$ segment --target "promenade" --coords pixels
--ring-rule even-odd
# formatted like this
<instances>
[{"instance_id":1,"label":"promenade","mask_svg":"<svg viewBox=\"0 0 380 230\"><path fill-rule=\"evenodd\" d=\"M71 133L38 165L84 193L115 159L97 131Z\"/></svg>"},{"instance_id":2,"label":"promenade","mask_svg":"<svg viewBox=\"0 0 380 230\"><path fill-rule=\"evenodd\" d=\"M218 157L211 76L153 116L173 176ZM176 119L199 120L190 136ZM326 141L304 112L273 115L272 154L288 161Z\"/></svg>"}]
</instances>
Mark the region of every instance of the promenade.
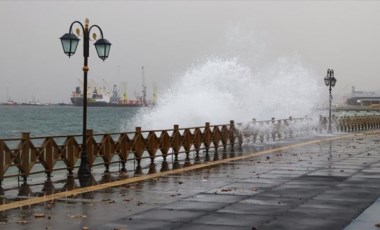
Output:
<instances>
[{"instance_id":1,"label":"promenade","mask_svg":"<svg viewBox=\"0 0 380 230\"><path fill-rule=\"evenodd\" d=\"M380 229L376 226L380 222L380 141L379 133L369 133L325 135L299 140L288 140L262 144L246 144L240 149L221 151L219 161L210 161L205 164L192 164L188 167L160 173L160 164L154 169L156 173L127 178L122 181L115 181L121 175L94 173L94 179L102 178L116 184L112 188L103 183L81 190L76 179L70 196L58 196L33 205L22 205L17 208L3 209L0 229L126 229L130 230L151 229L219 229L293 229ZM4 192L3 199L12 198L12 190ZM55 184L56 188L67 185L67 180ZM42 186L33 189L42 190Z\"/></svg>"}]
</instances>

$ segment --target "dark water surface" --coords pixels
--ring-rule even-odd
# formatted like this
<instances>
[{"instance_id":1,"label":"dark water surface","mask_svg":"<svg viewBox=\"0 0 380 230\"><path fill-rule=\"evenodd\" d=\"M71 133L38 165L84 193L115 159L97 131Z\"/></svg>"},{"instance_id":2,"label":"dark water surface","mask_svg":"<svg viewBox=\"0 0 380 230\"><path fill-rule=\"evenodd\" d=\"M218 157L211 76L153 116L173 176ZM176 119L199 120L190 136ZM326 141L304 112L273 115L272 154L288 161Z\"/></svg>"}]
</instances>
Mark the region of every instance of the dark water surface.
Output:
<instances>
[{"instance_id":1,"label":"dark water surface","mask_svg":"<svg viewBox=\"0 0 380 230\"><path fill-rule=\"evenodd\" d=\"M21 137L21 132L30 132L31 136L43 136L77 134L82 134L82 127L83 111L82 107L70 106L44 106L0 105L0 138L16 138ZM123 108L111 107L89 107L87 113L87 129L94 129L94 133L103 133L127 131L134 131L134 127L129 127L128 123L135 115L139 108L127 107Z\"/></svg>"}]
</instances>

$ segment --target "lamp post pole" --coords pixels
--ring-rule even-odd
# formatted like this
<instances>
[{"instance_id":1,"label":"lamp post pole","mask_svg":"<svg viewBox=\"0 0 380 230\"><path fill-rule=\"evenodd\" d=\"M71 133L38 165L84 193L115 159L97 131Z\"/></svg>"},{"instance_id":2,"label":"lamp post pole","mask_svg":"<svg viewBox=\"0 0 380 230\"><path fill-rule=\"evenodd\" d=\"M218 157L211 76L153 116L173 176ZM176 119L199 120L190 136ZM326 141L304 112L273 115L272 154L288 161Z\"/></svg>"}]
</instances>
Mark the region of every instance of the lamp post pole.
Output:
<instances>
[{"instance_id":1,"label":"lamp post pole","mask_svg":"<svg viewBox=\"0 0 380 230\"><path fill-rule=\"evenodd\" d=\"M329 69L328 68L326 77L324 79L325 85L329 87L329 120L328 129L328 133L332 133L332 87L334 87L337 81L334 76L334 71L333 69Z\"/></svg>"},{"instance_id":2,"label":"lamp post pole","mask_svg":"<svg viewBox=\"0 0 380 230\"><path fill-rule=\"evenodd\" d=\"M89 52L90 34L91 29L95 27L100 31L101 37L100 39L96 40L96 35L94 32L93 37L96 41L94 44L96 48L98 55L103 61L108 57L110 49L111 43L103 38L103 33L100 27L96 25L89 26L89 20L85 18L85 22L84 26L80 21L74 21L71 25L68 33L64 34L61 38L60 37L64 51L70 58L75 53L79 40L79 39L76 35L72 33L72 28L74 24L79 24L82 30L83 34L83 53L84 59L83 72L84 76L83 83L83 123L82 136L81 159L80 166L78 172L78 177L87 177L91 175L91 172L89 166L87 150L87 89L87 75L89 70L88 63ZM79 27L76 31L79 36L80 32Z\"/></svg>"},{"instance_id":3,"label":"lamp post pole","mask_svg":"<svg viewBox=\"0 0 380 230\"><path fill-rule=\"evenodd\" d=\"M328 133L332 133L332 127L331 123L332 119L331 116L332 118L332 88L330 83L329 86L329 122Z\"/></svg>"},{"instance_id":4,"label":"lamp post pole","mask_svg":"<svg viewBox=\"0 0 380 230\"><path fill-rule=\"evenodd\" d=\"M88 76L87 78L89 68L88 68L89 46L89 36L88 21L86 18L85 23L85 25L83 31L83 53L84 59L83 72L84 76L83 87L83 116L82 139L82 144L81 159L80 166L78 172L78 176L89 176L91 173L89 167L87 151L87 96L87 82Z\"/></svg>"}]
</instances>

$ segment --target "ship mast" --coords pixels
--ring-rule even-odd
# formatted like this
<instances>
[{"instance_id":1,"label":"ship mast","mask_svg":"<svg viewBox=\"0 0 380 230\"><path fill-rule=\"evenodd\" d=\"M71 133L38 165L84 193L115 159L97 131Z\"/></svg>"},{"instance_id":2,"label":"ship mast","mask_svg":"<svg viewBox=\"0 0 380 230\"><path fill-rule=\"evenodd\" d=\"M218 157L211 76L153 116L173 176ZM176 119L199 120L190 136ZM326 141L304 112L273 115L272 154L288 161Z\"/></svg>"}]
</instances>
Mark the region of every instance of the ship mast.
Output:
<instances>
[{"instance_id":1,"label":"ship mast","mask_svg":"<svg viewBox=\"0 0 380 230\"><path fill-rule=\"evenodd\" d=\"M140 67L142 68L142 101L144 106L146 106L147 105L146 100L146 90L145 79L144 66Z\"/></svg>"}]
</instances>

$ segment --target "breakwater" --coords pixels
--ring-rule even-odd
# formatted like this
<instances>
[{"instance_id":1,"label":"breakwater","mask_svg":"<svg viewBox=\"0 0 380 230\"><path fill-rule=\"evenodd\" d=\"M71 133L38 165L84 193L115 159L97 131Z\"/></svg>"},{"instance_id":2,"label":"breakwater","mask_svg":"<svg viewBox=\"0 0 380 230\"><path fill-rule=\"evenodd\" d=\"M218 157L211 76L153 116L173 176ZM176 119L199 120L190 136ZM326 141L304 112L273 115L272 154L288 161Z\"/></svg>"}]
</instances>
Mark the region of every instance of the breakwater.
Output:
<instances>
[{"instance_id":1,"label":"breakwater","mask_svg":"<svg viewBox=\"0 0 380 230\"><path fill-rule=\"evenodd\" d=\"M186 167L192 160L194 164L200 163L200 152L204 153L207 160L209 151L213 151L213 160L218 160L218 150L237 145L241 146L244 143L273 141L325 132L328 127L328 118L322 117L315 119L309 117L303 118L294 118L290 117L287 119L259 121L253 120L247 123L236 123L232 121L226 124L212 125L207 122L204 126L183 128L175 124L172 129L162 130L151 130L143 131L140 127L136 127L134 132L112 133L95 134L91 129L87 131L87 154L90 168L102 165L107 173L112 164L120 164L120 172L125 172L127 163L132 161L137 172L141 168L141 162L146 159L153 163L159 158L165 164L168 156L172 156L172 163L173 167ZM12 177L22 177L25 183L30 175L45 173L49 179L54 171L65 170L72 175L74 170L79 165L81 149L80 139L82 135L33 137L28 133L22 133L22 138L0 139L0 181ZM376 129L380 128L380 116L355 116L333 117L332 122L333 129L337 132L350 132ZM183 165L179 166L180 155L185 157ZM194 158L190 160L190 153L194 153Z\"/></svg>"}]
</instances>

